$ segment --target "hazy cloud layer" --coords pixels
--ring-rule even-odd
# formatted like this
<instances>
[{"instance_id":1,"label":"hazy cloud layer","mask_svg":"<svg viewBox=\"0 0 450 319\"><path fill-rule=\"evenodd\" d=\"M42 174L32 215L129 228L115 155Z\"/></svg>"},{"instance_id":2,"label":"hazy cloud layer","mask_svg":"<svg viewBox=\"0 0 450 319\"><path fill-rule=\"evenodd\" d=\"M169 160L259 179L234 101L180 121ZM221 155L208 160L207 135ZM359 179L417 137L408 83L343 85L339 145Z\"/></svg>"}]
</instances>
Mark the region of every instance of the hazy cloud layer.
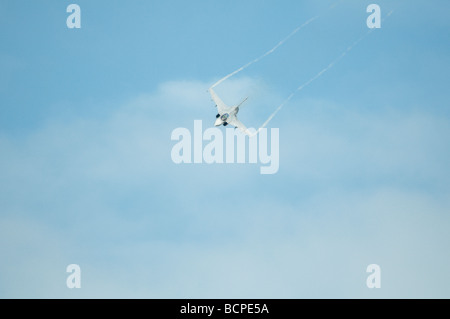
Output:
<instances>
[{"instance_id":1,"label":"hazy cloud layer","mask_svg":"<svg viewBox=\"0 0 450 319\"><path fill-rule=\"evenodd\" d=\"M126 102L108 105L103 115L51 120L25 136L5 135L0 137L1 219L0 228L0 295L4 297L152 297L156 298L247 297L287 298L306 297L450 297L447 250L449 241L449 171L447 161L450 151L444 137L450 134L449 120L422 109L400 110L384 106L375 110L339 105L332 101L316 99L294 99L270 124L280 128L280 171L274 176L260 175L257 164L177 165L171 162L170 151L175 142L170 140L171 131L177 127L192 128L194 119L202 119L205 128L214 121L215 110L206 91L209 83L197 81L164 82L153 92L143 94ZM230 105L249 95L249 105L241 111L242 117L259 125L283 97L261 81L250 78L228 80L219 90ZM82 289L70 291L65 285L65 267L71 263L80 264L82 271ZM382 289L372 291L365 286L366 266L372 263L380 264L382 271Z\"/></svg>"}]
</instances>

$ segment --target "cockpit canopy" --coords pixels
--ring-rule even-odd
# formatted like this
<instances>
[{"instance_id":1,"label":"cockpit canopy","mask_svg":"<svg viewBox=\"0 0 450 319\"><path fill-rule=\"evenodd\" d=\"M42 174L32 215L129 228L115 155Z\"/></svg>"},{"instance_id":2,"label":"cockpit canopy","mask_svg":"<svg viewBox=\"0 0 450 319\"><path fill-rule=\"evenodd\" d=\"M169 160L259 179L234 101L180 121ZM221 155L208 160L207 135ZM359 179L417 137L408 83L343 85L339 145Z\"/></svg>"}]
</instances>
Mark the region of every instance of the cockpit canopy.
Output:
<instances>
[{"instance_id":1,"label":"cockpit canopy","mask_svg":"<svg viewBox=\"0 0 450 319\"><path fill-rule=\"evenodd\" d=\"M228 113L224 113L220 118L221 120L225 122L229 117L229 114Z\"/></svg>"}]
</instances>

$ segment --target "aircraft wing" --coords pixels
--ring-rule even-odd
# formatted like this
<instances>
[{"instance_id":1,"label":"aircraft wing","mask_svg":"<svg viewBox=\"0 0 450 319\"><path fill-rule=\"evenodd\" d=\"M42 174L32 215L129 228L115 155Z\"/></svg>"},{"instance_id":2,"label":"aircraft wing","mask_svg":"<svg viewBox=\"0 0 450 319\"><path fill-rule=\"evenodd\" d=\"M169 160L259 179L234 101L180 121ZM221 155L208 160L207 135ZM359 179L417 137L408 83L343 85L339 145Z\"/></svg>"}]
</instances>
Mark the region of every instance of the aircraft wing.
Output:
<instances>
[{"instance_id":1,"label":"aircraft wing","mask_svg":"<svg viewBox=\"0 0 450 319\"><path fill-rule=\"evenodd\" d=\"M221 100L213 90L214 89L210 88L209 91L213 100L215 103L217 107L219 113L221 114L225 113L228 108L226 104Z\"/></svg>"},{"instance_id":2,"label":"aircraft wing","mask_svg":"<svg viewBox=\"0 0 450 319\"><path fill-rule=\"evenodd\" d=\"M236 116L233 116L228 122L228 124L232 125L241 130L244 134L251 135L251 134L247 128L242 122L238 120Z\"/></svg>"}]
</instances>

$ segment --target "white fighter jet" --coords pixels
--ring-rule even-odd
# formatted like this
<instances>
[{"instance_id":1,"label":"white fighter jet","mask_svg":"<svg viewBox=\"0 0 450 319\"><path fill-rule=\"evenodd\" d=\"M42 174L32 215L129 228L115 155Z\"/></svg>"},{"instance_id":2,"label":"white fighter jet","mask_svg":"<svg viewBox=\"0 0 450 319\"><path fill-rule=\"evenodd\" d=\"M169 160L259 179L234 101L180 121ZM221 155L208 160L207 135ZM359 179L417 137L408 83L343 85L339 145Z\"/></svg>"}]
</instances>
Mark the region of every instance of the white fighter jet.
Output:
<instances>
[{"instance_id":1,"label":"white fighter jet","mask_svg":"<svg viewBox=\"0 0 450 319\"><path fill-rule=\"evenodd\" d=\"M210 87L209 91L214 102L215 102L218 112L216 116L216 120L214 124L216 127L221 125L226 126L229 124L234 126L239 129L244 133L248 135L251 135L245 125L237 119L237 113L239 112L239 108L247 99L246 97L242 102L235 106L228 107L217 95Z\"/></svg>"}]
</instances>

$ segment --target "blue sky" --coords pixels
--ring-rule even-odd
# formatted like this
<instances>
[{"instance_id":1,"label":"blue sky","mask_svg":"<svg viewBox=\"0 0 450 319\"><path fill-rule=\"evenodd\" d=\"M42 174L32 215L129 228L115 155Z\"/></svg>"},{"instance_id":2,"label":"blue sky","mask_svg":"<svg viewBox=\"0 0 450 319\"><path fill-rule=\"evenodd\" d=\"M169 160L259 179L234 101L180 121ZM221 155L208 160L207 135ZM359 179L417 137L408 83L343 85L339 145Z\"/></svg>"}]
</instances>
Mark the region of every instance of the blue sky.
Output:
<instances>
[{"instance_id":1,"label":"blue sky","mask_svg":"<svg viewBox=\"0 0 450 319\"><path fill-rule=\"evenodd\" d=\"M178 127L192 128L195 119L213 124L215 111L206 90L215 81L266 52L298 26L313 16L320 15L271 55L224 82L217 90L231 104L249 95L247 106L240 113L241 119L255 128L297 87L315 75L368 30L366 7L374 1L341 0L334 9L327 9L335 1L216 1L76 1L81 8L81 29L67 29L66 1L0 1L0 288L1 298L91 298L95 297L148 298L449 298L450 190L449 146L450 124L448 81L450 49L448 42L450 27L447 15L450 5L445 1L379 1L383 18L393 9L394 13L325 74L299 92L268 125L280 129L280 169L276 175L259 175L259 164L175 165L171 159L171 131ZM81 265L82 289L67 289L65 267L73 263ZM381 289L366 288L366 267L373 262L381 266Z\"/></svg>"}]
</instances>

